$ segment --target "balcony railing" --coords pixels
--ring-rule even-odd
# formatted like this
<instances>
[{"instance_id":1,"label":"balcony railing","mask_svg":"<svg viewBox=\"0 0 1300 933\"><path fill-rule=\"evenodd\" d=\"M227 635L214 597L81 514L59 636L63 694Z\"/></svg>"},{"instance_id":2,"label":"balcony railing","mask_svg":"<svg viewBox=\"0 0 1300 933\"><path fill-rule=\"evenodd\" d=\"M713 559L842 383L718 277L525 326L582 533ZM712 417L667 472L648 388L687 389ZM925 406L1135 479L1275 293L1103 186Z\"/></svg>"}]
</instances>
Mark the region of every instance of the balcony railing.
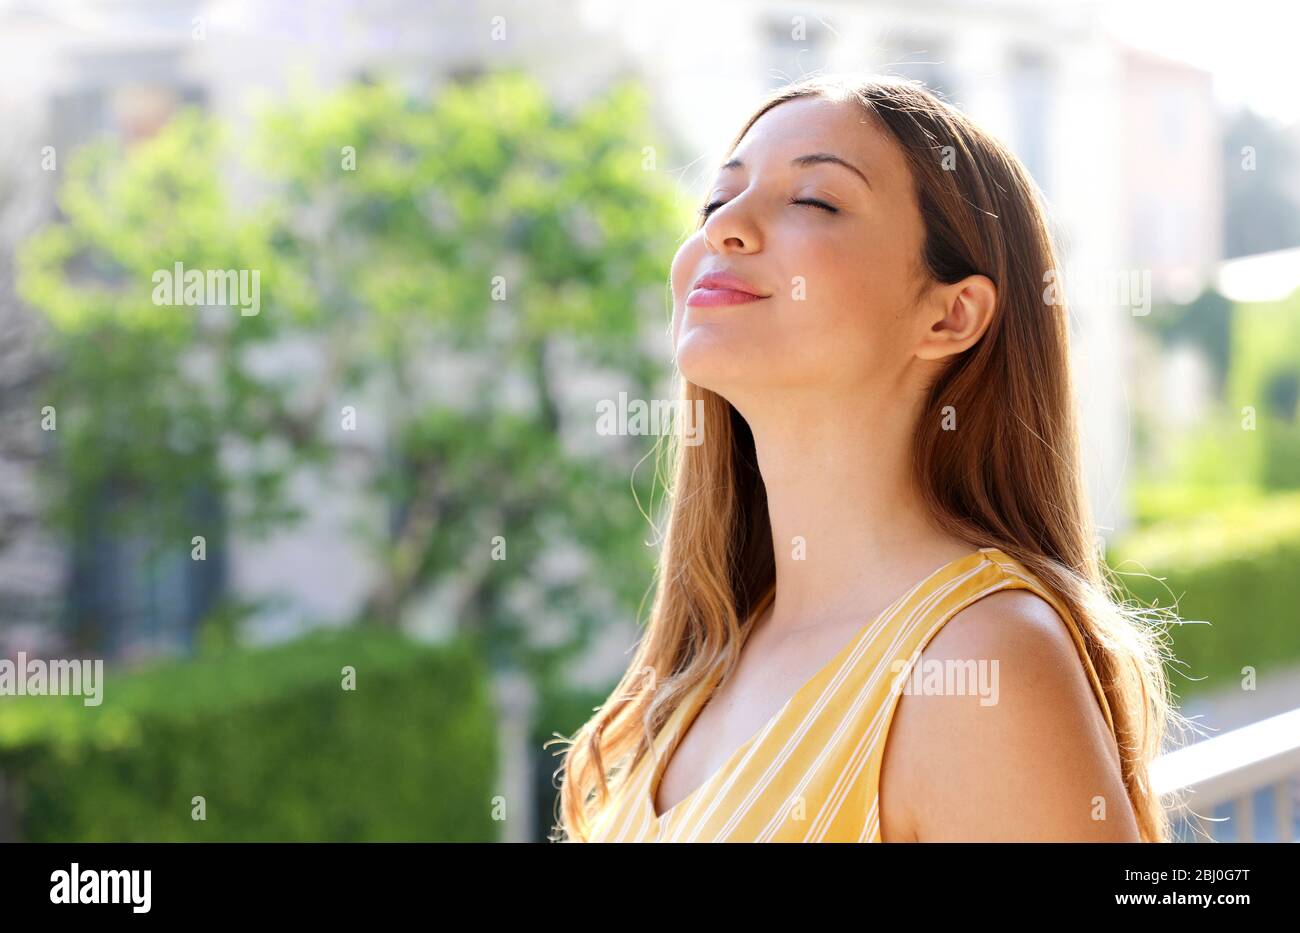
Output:
<instances>
[{"instance_id":1,"label":"balcony railing","mask_svg":"<svg viewBox=\"0 0 1300 933\"><path fill-rule=\"evenodd\" d=\"M1300 709L1296 709L1164 754L1153 763L1152 778L1155 791L1161 795L1179 792L1180 804L1171 817L1176 841L1290 842L1300 840L1300 831L1297 827L1297 789L1300 785Z\"/></svg>"}]
</instances>

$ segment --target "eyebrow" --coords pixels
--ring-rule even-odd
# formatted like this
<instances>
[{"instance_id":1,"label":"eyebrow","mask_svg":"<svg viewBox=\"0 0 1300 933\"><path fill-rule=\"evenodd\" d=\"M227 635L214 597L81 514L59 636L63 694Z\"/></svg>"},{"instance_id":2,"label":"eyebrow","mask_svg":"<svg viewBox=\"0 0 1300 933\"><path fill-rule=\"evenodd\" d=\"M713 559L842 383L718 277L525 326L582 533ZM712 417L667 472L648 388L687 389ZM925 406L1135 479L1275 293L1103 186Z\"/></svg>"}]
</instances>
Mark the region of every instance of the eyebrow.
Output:
<instances>
[{"instance_id":1,"label":"eyebrow","mask_svg":"<svg viewBox=\"0 0 1300 933\"><path fill-rule=\"evenodd\" d=\"M838 156L825 152L804 155L792 159L790 164L796 166L802 166L825 163L836 164L844 167L855 173L867 184L868 188L873 187L865 174L855 166ZM744 168L744 164L739 158L733 158L721 166L721 170Z\"/></svg>"}]
</instances>

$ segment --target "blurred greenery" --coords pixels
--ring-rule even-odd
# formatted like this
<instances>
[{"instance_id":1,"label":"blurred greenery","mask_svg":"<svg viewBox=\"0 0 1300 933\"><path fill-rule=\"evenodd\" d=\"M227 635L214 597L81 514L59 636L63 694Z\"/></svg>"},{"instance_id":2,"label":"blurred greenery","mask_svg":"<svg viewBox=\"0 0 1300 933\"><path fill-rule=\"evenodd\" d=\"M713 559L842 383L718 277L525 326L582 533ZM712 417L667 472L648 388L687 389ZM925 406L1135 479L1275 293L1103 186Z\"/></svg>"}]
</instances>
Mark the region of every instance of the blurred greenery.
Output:
<instances>
[{"instance_id":1,"label":"blurred greenery","mask_svg":"<svg viewBox=\"0 0 1300 933\"><path fill-rule=\"evenodd\" d=\"M1300 662L1300 526L1300 492L1267 495L1238 491L1220 505L1186 491L1160 504L1178 511L1120 540L1108 555L1108 562L1130 593L1145 606L1175 607L1185 623L1171 630L1173 649L1180 663L1174 684L1181 696L1239 688L1245 666L1262 673L1290 668Z\"/></svg>"},{"instance_id":2,"label":"blurred greenery","mask_svg":"<svg viewBox=\"0 0 1300 933\"><path fill-rule=\"evenodd\" d=\"M1131 495L1134 521L1141 527L1205 513L1224 506L1257 503L1267 495L1259 486L1247 483L1212 485L1182 483L1150 484L1135 486Z\"/></svg>"},{"instance_id":3,"label":"blurred greenery","mask_svg":"<svg viewBox=\"0 0 1300 933\"><path fill-rule=\"evenodd\" d=\"M0 765L19 800L16 822L21 840L32 841L492 841L499 837L491 796L497 765L496 717L480 657L468 639L429 647L375 627L318 633L274 648L231 650L143 669L106 671L102 704L86 707L81 696L12 697L0 706ZM194 796L204 797L207 820L191 819ZM343 667L355 668L355 690L343 689Z\"/></svg>"},{"instance_id":4,"label":"blurred greenery","mask_svg":"<svg viewBox=\"0 0 1300 933\"><path fill-rule=\"evenodd\" d=\"M1300 289L1281 301L1241 304L1236 311L1234 325L1234 351L1227 389L1229 405L1240 415L1249 406L1256 419L1258 479L1264 488L1283 490L1300 488L1300 413L1297 403L1300 398Z\"/></svg>"},{"instance_id":5,"label":"blurred greenery","mask_svg":"<svg viewBox=\"0 0 1300 933\"><path fill-rule=\"evenodd\" d=\"M1133 596L1147 606L1175 607L1187 623L1171 631L1174 651L1182 663L1176 685L1183 696L1239 688L1245 666L1260 672L1288 669L1300 662L1300 420L1297 416L1296 389L1300 384L1300 294L1299 290L1283 301L1232 304L1211 291L1164 316L1157 329L1165 346L1184 341L1199 347L1218 371L1208 413L1190 428L1165 426L1159 411L1146 420L1145 434L1160 436L1165 455L1143 465L1130 492L1136 528L1112 547L1109 561Z\"/></svg>"},{"instance_id":6,"label":"blurred greenery","mask_svg":"<svg viewBox=\"0 0 1300 933\"><path fill-rule=\"evenodd\" d=\"M353 620L360 626L389 627L438 611L487 668L523 668L540 687L543 706L572 702L564 677L597 628L637 613L654 569L643 510L653 506L653 437L597 437L594 402L573 387L584 378L643 399L668 397L666 269L691 213L679 200L641 85L627 80L577 108L557 108L526 73L502 71L413 96L391 85L363 83L327 94L298 90L239 127L187 109L149 140L96 142L68 159L56 221L28 241L16 258L19 295L49 321L44 350L56 364L42 394L58 414L43 487L49 523L86 547L116 535L186 559L194 534L218 555L232 533L250 538L287 530L314 507L292 493L305 472L336 481L321 494L369 497L369 514L389 515L387 527L352 530L381 570ZM446 671L431 656L359 633L346 649L311 642L277 653L241 654L240 639L255 605L227 592L201 622L192 661L112 680L103 710L87 714L65 703L47 721L27 706L9 708L0 723L4 759L26 786L28 838L490 838L482 792L495 772L477 665ZM182 262L186 269L257 271L261 311L153 304L154 275ZM345 658L363 658L363 692L340 695L331 678ZM96 621L82 612L71 634L84 650L98 650ZM208 794L212 822L189 822L190 793ZM195 518L200 493L223 504L220 516Z\"/></svg>"},{"instance_id":7,"label":"blurred greenery","mask_svg":"<svg viewBox=\"0 0 1300 933\"><path fill-rule=\"evenodd\" d=\"M1186 500L1186 489L1199 488L1212 498L1241 496L1243 489L1288 491L1300 486L1300 297L1300 290L1279 301L1226 305L1212 293L1206 293L1180 313L1171 313L1159 330L1167 345L1185 340L1203 349L1209 344L1221 344L1209 358L1222 356L1225 366L1211 410L1190 429L1164 427L1162 411L1147 417L1142 427L1145 448L1153 446L1152 437L1159 437L1165 454L1142 468L1133 491L1140 520L1155 519L1147 507L1165 497L1174 507L1167 515L1185 514L1194 504ZM1221 328L1227 337L1214 337Z\"/></svg>"},{"instance_id":8,"label":"blurred greenery","mask_svg":"<svg viewBox=\"0 0 1300 933\"><path fill-rule=\"evenodd\" d=\"M635 469L653 445L646 438L595 439L595 409L568 390L571 376L604 376L635 398L665 397L666 355L649 352L666 327L665 271L685 222L672 179L659 168L645 92L631 81L572 111L555 108L531 77L507 70L414 98L389 85L360 84L322 97L303 93L265 109L250 131L233 129L191 110L128 150L110 140L77 153L58 197L62 218L29 241L18 258L20 294L51 323L48 350L59 365L46 393L59 418L46 481L51 523L85 538L95 504L111 498L113 533L147 533L163 547L189 547L192 535L205 534L210 551L225 541L226 523L197 526L191 504L195 488L213 491L230 511L230 533L263 534L289 527L310 507L291 495L291 478L302 470L347 467L391 521L380 533L355 532L383 568L356 621L393 626L416 600L447 587L449 616L498 662L539 672L571 659L612 612L635 613L654 567L641 509L650 497L653 469ZM189 269L258 270L261 312L152 304L152 275L179 262ZM577 553L582 565L566 575L542 567L560 551ZM558 622L541 645L528 632L543 615ZM351 405L363 430L349 431L343 407ZM506 559L492 559L497 535L506 543Z\"/></svg>"},{"instance_id":9,"label":"blurred greenery","mask_svg":"<svg viewBox=\"0 0 1300 933\"><path fill-rule=\"evenodd\" d=\"M1186 344L1197 348L1209 363L1214 376L1215 390L1221 392L1232 357L1232 340L1234 304L1214 289L1207 289L1192 301L1185 304L1163 303L1153 309L1152 314L1133 317L1137 326L1150 331L1158 337L1165 348Z\"/></svg>"}]
</instances>

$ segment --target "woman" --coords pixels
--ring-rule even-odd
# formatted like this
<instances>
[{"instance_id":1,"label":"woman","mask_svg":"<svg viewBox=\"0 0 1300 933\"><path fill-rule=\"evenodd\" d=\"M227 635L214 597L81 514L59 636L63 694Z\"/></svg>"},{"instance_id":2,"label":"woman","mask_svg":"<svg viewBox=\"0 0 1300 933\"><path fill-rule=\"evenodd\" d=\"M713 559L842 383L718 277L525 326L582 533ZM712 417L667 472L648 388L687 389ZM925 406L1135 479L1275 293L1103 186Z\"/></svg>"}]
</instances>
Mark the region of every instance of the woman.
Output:
<instances>
[{"instance_id":1,"label":"woman","mask_svg":"<svg viewBox=\"0 0 1300 933\"><path fill-rule=\"evenodd\" d=\"M687 412L702 400L702 444L677 445L671 509L650 623L629 669L609 700L574 738L564 760L560 837L572 841L919 841L992 840L1167 841L1169 824L1147 778L1169 711L1160 640L1111 594L1100 564L1081 478L1064 306L1043 284L1057 265L1032 182L1014 156L955 109L907 81L822 77L779 89L747 122L718 173L698 226L672 261L673 339Z\"/></svg>"}]
</instances>

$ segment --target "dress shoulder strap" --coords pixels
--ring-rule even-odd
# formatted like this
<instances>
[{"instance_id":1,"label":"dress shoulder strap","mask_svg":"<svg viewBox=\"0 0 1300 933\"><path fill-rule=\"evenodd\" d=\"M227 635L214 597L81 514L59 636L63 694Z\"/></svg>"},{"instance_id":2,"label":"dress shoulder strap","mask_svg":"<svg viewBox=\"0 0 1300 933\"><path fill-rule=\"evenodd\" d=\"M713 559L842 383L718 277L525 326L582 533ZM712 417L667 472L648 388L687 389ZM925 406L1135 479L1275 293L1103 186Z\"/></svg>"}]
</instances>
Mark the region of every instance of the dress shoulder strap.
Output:
<instances>
[{"instance_id":1,"label":"dress shoulder strap","mask_svg":"<svg viewBox=\"0 0 1300 933\"><path fill-rule=\"evenodd\" d=\"M996 548L981 548L982 562L947 583L934 594L929 611L910 620L895 642L896 650L891 651L895 691L901 691L926 645L954 615L971 604L995 592L1008 589L1025 589L1041 597L1056 611L1069 632L1108 727L1115 736L1114 719L1100 679L1087 648L1087 643L1077 622L1060 598L1020 562Z\"/></svg>"}]
</instances>

